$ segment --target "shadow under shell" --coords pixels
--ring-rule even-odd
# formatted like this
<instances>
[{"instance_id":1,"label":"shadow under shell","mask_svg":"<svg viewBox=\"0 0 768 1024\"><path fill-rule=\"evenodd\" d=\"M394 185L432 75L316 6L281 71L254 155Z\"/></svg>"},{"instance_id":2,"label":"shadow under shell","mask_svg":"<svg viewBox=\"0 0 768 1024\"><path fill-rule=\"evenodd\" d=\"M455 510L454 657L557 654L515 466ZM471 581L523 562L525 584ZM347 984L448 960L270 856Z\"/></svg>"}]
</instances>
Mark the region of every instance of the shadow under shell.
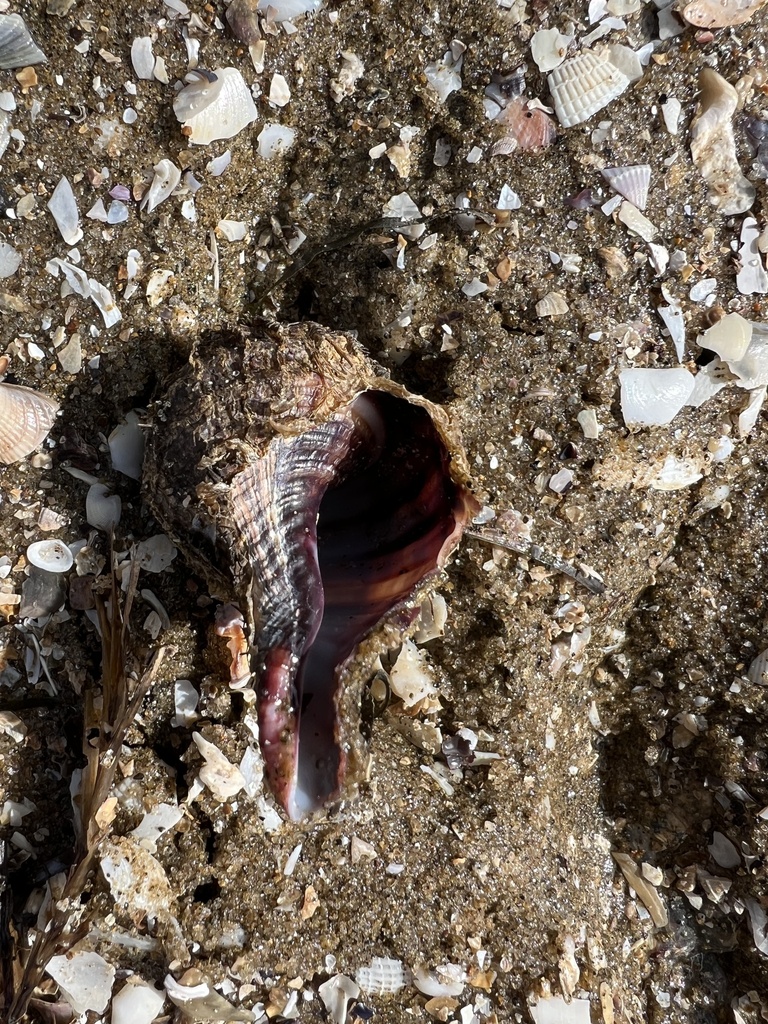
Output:
<instances>
[{"instance_id":1,"label":"shadow under shell","mask_svg":"<svg viewBox=\"0 0 768 1024\"><path fill-rule=\"evenodd\" d=\"M385 617L409 598L424 580L440 568L459 540L472 498L452 477L448 450L426 408L389 393L370 389L320 424L295 437L275 439L266 455L232 480L234 517L251 551L254 592L258 592L259 710L260 740L270 785L290 817L296 821L328 804L341 793L347 758L339 727L339 675L361 641Z\"/></svg>"}]
</instances>

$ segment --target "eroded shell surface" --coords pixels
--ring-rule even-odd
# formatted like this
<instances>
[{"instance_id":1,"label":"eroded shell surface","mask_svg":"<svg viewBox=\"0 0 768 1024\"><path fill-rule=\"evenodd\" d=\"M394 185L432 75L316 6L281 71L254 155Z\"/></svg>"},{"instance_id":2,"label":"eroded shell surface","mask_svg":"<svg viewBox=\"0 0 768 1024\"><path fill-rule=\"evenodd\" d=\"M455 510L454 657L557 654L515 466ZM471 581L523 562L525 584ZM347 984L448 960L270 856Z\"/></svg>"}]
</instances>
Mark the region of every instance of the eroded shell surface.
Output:
<instances>
[{"instance_id":1,"label":"eroded shell surface","mask_svg":"<svg viewBox=\"0 0 768 1024\"><path fill-rule=\"evenodd\" d=\"M208 578L213 594L236 598L248 622L254 675L257 680L260 739L267 777L276 796L290 817L297 820L337 799L353 783L366 759L359 728L360 695L380 652L401 642L404 634L417 623L419 605L478 505L468 489L467 465L459 439L445 410L407 391L371 361L353 339L309 323L284 327L260 323L251 334L215 336L200 345L156 412L156 426L145 463L146 488L160 521Z\"/></svg>"}]
</instances>

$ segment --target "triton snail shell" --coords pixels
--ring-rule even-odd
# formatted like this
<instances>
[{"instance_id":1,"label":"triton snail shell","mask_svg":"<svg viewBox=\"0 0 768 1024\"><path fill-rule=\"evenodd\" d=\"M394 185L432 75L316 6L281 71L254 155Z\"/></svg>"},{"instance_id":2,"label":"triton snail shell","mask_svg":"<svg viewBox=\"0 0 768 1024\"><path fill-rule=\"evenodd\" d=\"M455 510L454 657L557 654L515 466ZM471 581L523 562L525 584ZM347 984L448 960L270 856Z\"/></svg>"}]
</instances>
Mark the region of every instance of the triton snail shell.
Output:
<instances>
[{"instance_id":1,"label":"triton snail shell","mask_svg":"<svg viewBox=\"0 0 768 1024\"><path fill-rule=\"evenodd\" d=\"M376 654L393 645L414 618L414 608L459 541L465 525L478 506L468 487L467 463L459 439L445 410L405 390L370 360L353 338L310 324L282 326L260 322L253 331L218 335L199 345L156 409L156 424L146 463L145 482L158 517L205 574L216 593L235 597L248 622L262 749L269 786L291 819L298 820L342 797L354 783L365 757L359 726L361 689L367 677L358 665L378 642Z\"/></svg>"}]
</instances>

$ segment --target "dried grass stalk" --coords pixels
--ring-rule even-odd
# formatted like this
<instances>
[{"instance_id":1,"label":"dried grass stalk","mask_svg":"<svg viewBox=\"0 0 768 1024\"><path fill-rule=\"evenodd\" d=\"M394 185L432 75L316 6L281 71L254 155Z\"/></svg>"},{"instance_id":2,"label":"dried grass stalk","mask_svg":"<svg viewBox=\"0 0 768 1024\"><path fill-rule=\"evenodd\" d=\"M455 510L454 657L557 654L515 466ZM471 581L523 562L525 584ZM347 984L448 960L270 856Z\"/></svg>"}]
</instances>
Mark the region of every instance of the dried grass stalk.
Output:
<instances>
[{"instance_id":1,"label":"dried grass stalk","mask_svg":"<svg viewBox=\"0 0 768 1024\"><path fill-rule=\"evenodd\" d=\"M147 667L139 677L128 669L128 622L138 583L139 563L134 559L123 607L117 575L113 566L110 594L107 603L97 596L97 607L102 637L101 707L97 708L98 686L92 686L86 691L83 726L83 751L86 761L82 774L75 815L76 844L73 862L58 896L53 894L49 882L47 920L38 928L31 948L25 950L22 938L14 934L10 920L1 931L10 947L4 960L2 996L10 1024L21 1021L50 959L67 951L87 934L90 924L87 907L81 903L81 897L94 867L99 845L110 833L116 810L116 799L110 796L121 749L126 733L157 674L167 649L162 647L155 651Z\"/></svg>"}]
</instances>

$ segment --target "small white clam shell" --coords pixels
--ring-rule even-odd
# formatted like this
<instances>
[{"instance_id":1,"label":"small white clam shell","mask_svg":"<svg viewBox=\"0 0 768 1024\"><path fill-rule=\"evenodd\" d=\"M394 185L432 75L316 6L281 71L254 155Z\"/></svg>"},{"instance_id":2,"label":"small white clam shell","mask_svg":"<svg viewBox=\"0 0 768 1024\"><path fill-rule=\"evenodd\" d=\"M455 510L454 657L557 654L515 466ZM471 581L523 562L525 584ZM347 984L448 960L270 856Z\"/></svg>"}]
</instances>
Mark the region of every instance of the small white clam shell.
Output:
<instances>
[{"instance_id":1,"label":"small white clam shell","mask_svg":"<svg viewBox=\"0 0 768 1024\"><path fill-rule=\"evenodd\" d=\"M171 195L181 180L181 170L170 159L162 159L153 167L154 178L142 200L141 207L145 212L150 213Z\"/></svg>"},{"instance_id":2,"label":"small white clam shell","mask_svg":"<svg viewBox=\"0 0 768 1024\"><path fill-rule=\"evenodd\" d=\"M36 542L28 546L26 553L27 561L32 565L40 569L55 573L62 573L67 571L72 567L74 559L69 547L61 540L53 538Z\"/></svg>"},{"instance_id":3,"label":"small white clam shell","mask_svg":"<svg viewBox=\"0 0 768 1024\"><path fill-rule=\"evenodd\" d=\"M641 211L646 208L651 175L651 167L645 163L641 165L634 165L604 168L601 173L615 191L626 199Z\"/></svg>"},{"instance_id":4,"label":"small white clam shell","mask_svg":"<svg viewBox=\"0 0 768 1024\"><path fill-rule=\"evenodd\" d=\"M47 205L65 242L69 245L74 245L82 239L83 233L79 225L80 218L76 200L71 184L66 177L62 177L55 188Z\"/></svg>"},{"instance_id":5,"label":"small white clam shell","mask_svg":"<svg viewBox=\"0 0 768 1024\"><path fill-rule=\"evenodd\" d=\"M17 14L2 14L0 18L0 69L6 70L15 69L46 62L47 58L43 52L35 43L22 17Z\"/></svg>"},{"instance_id":6,"label":"small white clam shell","mask_svg":"<svg viewBox=\"0 0 768 1024\"><path fill-rule=\"evenodd\" d=\"M189 132L188 137L193 144L206 145L216 140L232 138L257 119L258 113L251 93L240 72L235 68L216 68L212 74L213 81L202 75L181 90L174 99L173 108L178 119Z\"/></svg>"},{"instance_id":7,"label":"small white clam shell","mask_svg":"<svg viewBox=\"0 0 768 1024\"><path fill-rule=\"evenodd\" d=\"M725 316L714 325L697 338L697 342L700 347L713 351L722 359L727 362L737 362L743 358L749 346L753 331L753 325L738 313L734 312Z\"/></svg>"},{"instance_id":8,"label":"small white clam shell","mask_svg":"<svg viewBox=\"0 0 768 1024\"><path fill-rule=\"evenodd\" d=\"M59 406L57 402L40 393L24 387L4 383L0 383L0 463L9 464L23 459L35 449L47 435L53 425Z\"/></svg>"},{"instance_id":9,"label":"small white clam shell","mask_svg":"<svg viewBox=\"0 0 768 1024\"><path fill-rule=\"evenodd\" d=\"M695 383L694 376L684 367L665 368L634 368L622 370L620 374L622 413L627 426L651 426L668 424L683 407L691 394Z\"/></svg>"},{"instance_id":10,"label":"small white clam shell","mask_svg":"<svg viewBox=\"0 0 768 1024\"><path fill-rule=\"evenodd\" d=\"M114 469L133 479L137 480L141 478L144 453L144 433L140 425L138 416L135 411L131 411L125 416L125 421L117 426L110 434L107 440L112 464Z\"/></svg>"},{"instance_id":11,"label":"small white clam shell","mask_svg":"<svg viewBox=\"0 0 768 1024\"><path fill-rule=\"evenodd\" d=\"M622 94L630 83L630 79L606 59L591 51L585 51L577 56L567 60L548 75L548 82L556 114L561 125L569 127L582 123Z\"/></svg>"},{"instance_id":12,"label":"small white clam shell","mask_svg":"<svg viewBox=\"0 0 768 1024\"><path fill-rule=\"evenodd\" d=\"M96 529L109 533L117 526L121 517L121 498L117 495L110 495L107 487L99 482L89 488L86 498L86 518L88 523Z\"/></svg>"}]
</instances>

